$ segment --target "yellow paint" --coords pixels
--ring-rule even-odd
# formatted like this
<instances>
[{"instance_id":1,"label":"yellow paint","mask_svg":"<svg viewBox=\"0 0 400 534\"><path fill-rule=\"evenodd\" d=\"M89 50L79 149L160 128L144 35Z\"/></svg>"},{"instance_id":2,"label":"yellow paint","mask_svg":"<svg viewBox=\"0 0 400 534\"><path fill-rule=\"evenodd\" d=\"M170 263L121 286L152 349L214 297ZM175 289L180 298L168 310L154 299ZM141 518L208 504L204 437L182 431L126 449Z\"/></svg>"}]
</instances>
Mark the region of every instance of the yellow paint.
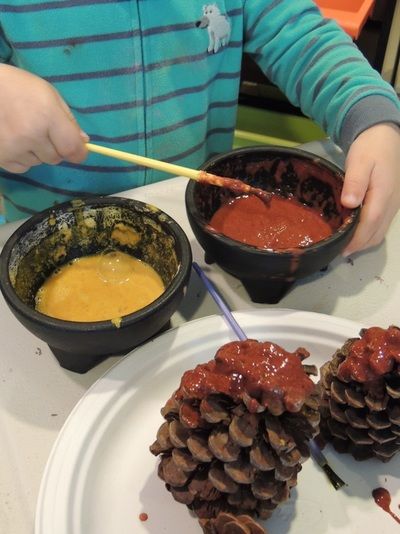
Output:
<instances>
[{"instance_id":1,"label":"yellow paint","mask_svg":"<svg viewBox=\"0 0 400 534\"><path fill-rule=\"evenodd\" d=\"M65 257L67 252L66 249L65 245L59 245L54 252L54 256L53 256L55 261L58 262L61 258Z\"/></svg>"},{"instance_id":2,"label":"yellow paint","mask_svg":"<svg viewBox=\"0 0 400 534\"><path fill-rule=\"evenodd\" d=\"M91 217L87 217L84 219L84 223L86 227L92 229L96 228L96 222L95 218Z\"/></svg>"},{"instance_id":3,"label":"yellow paint","mask_svg":"<svg viewBox=\"0 0 400 534\"><path fill-rule=\"evenodd\" d=\"M111 235L111 238L117 242L122 245L135 246L140 240L140 236L134 229L127 225L123 223L119 223L115 225Z\"/></svg>"},{"instance_id":4,"label":"yellow paint","mask_svg":"<svg viewBox=\"0 0 400 534\"><path fill-rule=\"evenodd\" d=\"M122 320L122 318L120 317L115 318L111 319L111 321L114 325L116 328L120 328Z\"/></svg>"},{"instance_id":5,"label":"yellow paint","mask_svg":"<svg viewBox=\"0 0 400 534\"><path fill-rule=\"evenodd\" d=\"M117 251L108 253L79 258L62 267L47 279L36 295L36 309L46 315L65 320L82 322L112 320L117 328L120 323L120 318L144 307L152 302L162 294L165 288L160 276L151 266L125 253Z\"/></svg>"}]
</instances>

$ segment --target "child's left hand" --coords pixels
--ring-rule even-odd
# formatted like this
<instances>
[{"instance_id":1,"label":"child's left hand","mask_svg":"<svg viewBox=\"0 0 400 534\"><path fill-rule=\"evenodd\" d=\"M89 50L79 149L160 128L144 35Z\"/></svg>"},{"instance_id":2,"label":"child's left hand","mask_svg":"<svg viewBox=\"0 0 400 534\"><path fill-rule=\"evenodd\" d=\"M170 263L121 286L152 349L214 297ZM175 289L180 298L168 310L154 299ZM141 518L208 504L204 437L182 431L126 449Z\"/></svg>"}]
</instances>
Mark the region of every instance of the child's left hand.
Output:
<instances>
[{"instance_id":1,"label":"child's left hand","mask_svg":"<svg viewBox=\"0 0 400 534\"><path fill-rule=\"evenodd\" d=\"M383 239L393 219L400 207L400 128L394 124L382 123L365 130L354 141L351 146L346 159L344 185L341 198L343 206L354 208L363 203L359 224L353 237L343 253L346 257L350 254L379 244Z\"/></svg>"}]
</instances>

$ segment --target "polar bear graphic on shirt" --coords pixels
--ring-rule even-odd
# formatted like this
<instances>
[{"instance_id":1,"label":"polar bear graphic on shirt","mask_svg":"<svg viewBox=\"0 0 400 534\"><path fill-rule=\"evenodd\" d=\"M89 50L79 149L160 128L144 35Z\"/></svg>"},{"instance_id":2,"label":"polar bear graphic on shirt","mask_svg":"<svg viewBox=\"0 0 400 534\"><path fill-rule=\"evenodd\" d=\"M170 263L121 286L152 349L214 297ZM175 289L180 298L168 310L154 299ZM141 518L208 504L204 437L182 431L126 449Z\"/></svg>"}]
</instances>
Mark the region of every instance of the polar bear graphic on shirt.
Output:
<instances>
[{"instance_id":1,"label":"polar bear graphic on shirt","mask_svg":"<svg viewBox=\"0 0 400 534\"><path fill-rule=\"evenodd\" d=\"M224 14L222 14L217 4L208 4L203 6L203 15L201 19L196 22L196 26L202 29L207 28L209 38L208 51L210 53L217 53L220 48L226 46L229 41L231 29L231 25L228 17Z\"/></svg>"}]
</instances>

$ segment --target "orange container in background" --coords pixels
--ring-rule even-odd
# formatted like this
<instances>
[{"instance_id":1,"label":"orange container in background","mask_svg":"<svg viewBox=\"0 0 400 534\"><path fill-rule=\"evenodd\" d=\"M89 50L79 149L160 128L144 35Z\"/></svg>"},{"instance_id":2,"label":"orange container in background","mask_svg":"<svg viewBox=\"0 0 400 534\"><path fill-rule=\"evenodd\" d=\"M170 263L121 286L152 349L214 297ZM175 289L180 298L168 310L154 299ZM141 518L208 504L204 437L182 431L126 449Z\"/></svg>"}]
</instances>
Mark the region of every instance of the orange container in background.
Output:
<instances>
[{"instance_id":1,"label":"orange container in background","mask_svg":"<svg viewBox=\"0 0 400 534\"><path fill-rule=\"evenodd\" d=\"M315 0L325 18L335 19L339 24L349 35L355 39L359 37L360 33L374 6L375 0Z\"/></svg>"}]
</instances>

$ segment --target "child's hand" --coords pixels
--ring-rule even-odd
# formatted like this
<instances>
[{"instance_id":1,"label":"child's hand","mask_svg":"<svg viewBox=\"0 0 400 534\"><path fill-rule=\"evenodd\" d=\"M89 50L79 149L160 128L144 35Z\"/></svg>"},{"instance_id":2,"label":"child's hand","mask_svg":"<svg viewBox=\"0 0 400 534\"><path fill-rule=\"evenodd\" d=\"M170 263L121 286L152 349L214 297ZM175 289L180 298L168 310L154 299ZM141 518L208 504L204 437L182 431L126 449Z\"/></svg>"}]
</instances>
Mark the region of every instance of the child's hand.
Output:
<instances>
[{"instance_id":1,"label":"child's hand","mask_svg":"<svg viewBox=\"0 0 400 534\"><path fill-rule=\"evenodd\" d=\"M400 128L393 124L383 123L372 127L361 133L351 145L346 161L345 179L341 199L344 206L351 208L356 207L363 203L360 221L355 233L351 241L344 252L346 256L350 254L378 244L383 240L392 220L400 207Z\"/></svg>"},{"instance_id":2,"label":"child's hand","mask_svg":"<svg viewBox=\"0 0 400 534\"><path fill-rule=\"evenodd\" d=\"M15 173L23 173L31 167L42 163L57 164L64 160L77 163L85 159L87 153L84 141L88 140L80 129L68 107L54 88L44 80L21 69L3 64L0 68L0 166L10 172Z\"/></svg>"}]
</instances>

